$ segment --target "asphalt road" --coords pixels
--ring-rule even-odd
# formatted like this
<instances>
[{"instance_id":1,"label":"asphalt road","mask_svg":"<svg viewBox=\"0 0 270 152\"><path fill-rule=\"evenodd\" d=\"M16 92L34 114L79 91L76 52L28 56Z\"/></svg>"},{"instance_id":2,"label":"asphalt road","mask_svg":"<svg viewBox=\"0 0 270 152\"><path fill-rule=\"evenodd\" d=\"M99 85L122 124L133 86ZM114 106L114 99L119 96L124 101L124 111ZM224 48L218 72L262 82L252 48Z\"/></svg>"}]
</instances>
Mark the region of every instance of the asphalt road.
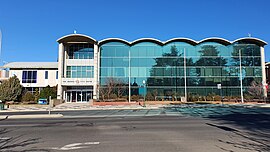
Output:
<instances>
[{"instance_id":1,"label":"asphalt road","mask_svg":"<svg viewBox=\"0 0 270 152\"><path fill-rule=\"evenodd\" d=\"M270 115L270 108L248 107L243 106L211 105L187 105L185 106L176 106L159 108L151 109L109 109L87 110L76 110L54 111L50 112L53 114L61 114L65 117L118 117L139 116L195 116L207 118L210 117L221 116L235 114L258 114L262 115L265 114ZM44 114L48 114L48 111L32 111L10 112L5 112L0 112L0 116L11 115L27 115Z\"/></svg>"},{"instance_id":2,"label":"asphalt road","mask_svg":"<svg viewBox=\"0 0 270 152\"><path fill-rule=\"evenodd\" d=\"M233 123L230 118L235 118L235 116L228 117L208 118L208 119L196 117L180 116L167 116L157 115L159 116L114 117L78 118L44 119L8 119L0 121L0 147L1 151L51 151L56 152L60 151L89 152L176 152L221 152L225 151L238 152L261 151L269 151L269 118L261 122L254 122L263 127L255 129L251 132L247 128L253 127L251 123L243 124ZM244 115L242 119L247 119ZM263 115L258 117L264 117Z\"/></svg>"}]
</instances>

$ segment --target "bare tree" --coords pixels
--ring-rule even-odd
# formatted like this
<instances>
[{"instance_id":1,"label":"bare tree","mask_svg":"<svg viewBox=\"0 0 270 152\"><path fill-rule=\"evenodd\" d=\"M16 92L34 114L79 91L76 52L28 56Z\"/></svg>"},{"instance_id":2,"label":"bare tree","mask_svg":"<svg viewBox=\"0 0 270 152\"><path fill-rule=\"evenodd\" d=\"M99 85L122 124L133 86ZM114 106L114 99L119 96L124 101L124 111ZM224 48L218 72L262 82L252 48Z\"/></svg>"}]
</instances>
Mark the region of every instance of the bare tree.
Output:
<instances>
[{"instance_id":1,"label":"bare tree","mask_svg":"<svg viewBox=\"0 0 270 152\"><path fill-rule=\"evenodd\" d=\"M117 97L120 98L121 98L123 94L125 91L125 82L120 79L116 79L117 93Z\"/></svg>"},{"instance_id":2,"label":"bare tree","mask_svg":"<svg viewBox=\"0 0 270 152\"><path fill-rule=\"evenodd\" d=\"M250 88L248 89L248 93L254 97L261 98L263 94L263 87L261 83L254 80L253 80L250 85Z\"/></svg>"},{"instance_id":3,"label":"bare tree","mask_svg":"<svg viewBox=\"0 0 270 152\"><path fill-rule=\"evenodd\" d=\"M97 86L99 91L99 95L102 99L102 100L106 99L110 99L121 98L123 95L125 91L125 88L126 84L123 80L115 78L109 77L108 79L107 77L105 84L102 86Z\"/></svg>"},{"instance_id":4,"label":"bare tree","mask_svg":"<svg viewBox=\"0 0 270 152\"><path fill-rule=\"evenodd\" d=\"M116 87L116 82L114 78L110 77L106 80L107 97L107 99L111 99L110 98L113 93L113 91Z\"/></svg>"},{"instance_id":5,"label":"bare tree","mask_svg":"<svg viewBox=\"0 0 270 152\"><path fill-rule=\"evenodd\" d=\"M106 92L104 91L106 91L105 88L101 87L99 86L101 85L97 85L97 89L99 92L99 97L101 97L104 102Z\"/></svg>"}]
</instances>

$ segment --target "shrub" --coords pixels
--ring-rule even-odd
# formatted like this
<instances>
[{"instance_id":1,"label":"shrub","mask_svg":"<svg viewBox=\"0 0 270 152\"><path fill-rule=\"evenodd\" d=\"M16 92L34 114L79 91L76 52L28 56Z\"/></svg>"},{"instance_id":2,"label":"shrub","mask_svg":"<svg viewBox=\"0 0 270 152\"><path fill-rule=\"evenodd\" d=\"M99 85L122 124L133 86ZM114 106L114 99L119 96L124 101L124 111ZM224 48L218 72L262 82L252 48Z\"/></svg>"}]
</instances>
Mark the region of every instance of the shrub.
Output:
<instances>
[{"instance_id":1,"label":"shrub","mask_svg":"<svg viewBox=\"0 0 270 152\"><path fill-rule=\"evenodd\" d=\"M35 101L35 99L34 95L30 92L26 92L22 97L22 101Z\"/></svg>"},{"instance_id":2,"label":"shrub","mask_svg":"<svg viewBox=\"0 0 270 152\"><path fill-rule=\"evenodd\" d=\"M132 95L131 98L131 100L136 101L138 101L139 100L139 96L137 95Z\"/></svg>"},{"instance_id":3,"label":"shrub","mask_svg":"<svg viewBox=\"0 0 270 152\"><path fill-rule=\"evenodd\" d=\"M146 97L146 100L150 101L154 101L155 99L153 95L151 95L153 94L149 92L147 93L145 99Z\"/></svg>"},{"instance_id":4,"label":"shrub","mask_svg":"<svg viewBox=\"0 0 270 152\"><path fill-rule=\"evenodd\" d=\"M117 95L115 94L111 94L110 99L117 99Z\"/></svg>"},{"instance_id":5,"label":"shrub","mask_svg":"<svg viewBox=\"0 0 270 152\"><path fill-rule=\"evenodd\" d=\"M47 98L45 99L49 100L49 96L51 96L52 99L55 99L57 96L56 88L48 86L46 87L45 88L41 90L40 94L40 98Z\"/></svg>"},{"instance_id":6,"label":"shrub","mask_svg":"<svg viewBox=\"0 0 270 152\"><path fill-rule=\"evenodd\" d=\"M17 101L21 95L22 89L22 87L19 80L16 76L12 76L14 77L11 77L7 80L3 81L2 85L1 83L0 86L0 100L4 101L2 102L11 101Z\"/></svg>"},{"instance_id":7,"label":"shrub","mask_svg":"<svg viewBox=\"0 0 270 152\"><path fill-rule=\"evenodd\" d=\"M37 87L35 90L34 99L35 97L34 101L38 101L40 96L39 89Z\"/></svg>"}]
</instances>

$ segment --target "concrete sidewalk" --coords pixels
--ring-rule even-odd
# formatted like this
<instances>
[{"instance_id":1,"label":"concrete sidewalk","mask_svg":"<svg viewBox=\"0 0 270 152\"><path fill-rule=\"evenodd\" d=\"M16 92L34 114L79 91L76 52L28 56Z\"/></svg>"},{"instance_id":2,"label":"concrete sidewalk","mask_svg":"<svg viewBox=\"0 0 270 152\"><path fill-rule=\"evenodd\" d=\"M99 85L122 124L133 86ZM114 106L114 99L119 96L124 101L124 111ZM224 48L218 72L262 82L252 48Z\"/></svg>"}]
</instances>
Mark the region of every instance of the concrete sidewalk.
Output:
<instances>
[{"instance_id":1,"label":"concrete sidewalk","mask_svg":"<svg viewBox=\"0 0 270 152\"><path fill-rule=\"evenodd\" d=\"M48 110L55 111L60 111L79 110L101 110L120 109L157 109L163 107L168 107L172 106L175 107L172 105L164 105L160 104L152 105L148 105L145 107L138 105L114 105L96 106L92 106L88 103L64 103L51 108L50 109L48 105L11 105L10 108L9 108L5 110L0 110L0 115L2 111L3 112L14 112L33 111L50 111ZM270 108L270 104L232 104L235 105L249 107Z\"/></svg>"},{"instance_id":2,"label":"concrete sidewalk","mask_svg":"<svg viewBox=\"0 0 270 152\"><path fill-rule=\"evenodd\" d=\"M37 114L33 115L33 114L31 115L0 115L0 120L9 119L32 119L39 118L37 119L42 118L59 118L64 116L61 114Z\"/></svg>"},{"instance_id":3,"label":"concrete sidewalk","mask_svg":"<svg viewBox=\"0 0 270 152\"><path fill-rule=\"evenodd\" d=\"M50 111L48 110L55 111L59 111L78 110L90 110L115 109L157 109L161 107L163 107L163 105L149 105L145 107L138 105L114 105L96 106L92 106L88 103L64 103L51 108L50 109L48 105L11 105L8 109L2 110L0 110L0 115L2 111L3 112L14 112L33 111Z\"/></svg>"}]
</instances>

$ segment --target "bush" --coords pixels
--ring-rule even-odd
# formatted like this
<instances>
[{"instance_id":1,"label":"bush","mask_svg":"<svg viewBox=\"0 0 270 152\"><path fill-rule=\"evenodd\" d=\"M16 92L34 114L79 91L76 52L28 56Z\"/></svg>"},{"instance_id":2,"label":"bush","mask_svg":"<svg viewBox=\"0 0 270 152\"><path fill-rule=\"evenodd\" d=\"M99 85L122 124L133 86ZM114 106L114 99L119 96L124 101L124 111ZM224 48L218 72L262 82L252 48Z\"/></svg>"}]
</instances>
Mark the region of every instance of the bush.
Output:
<instances>
[{"instance_id":1,"label":"bush","mask_svg":"<svg viewBox=\"0 0 270 152\"><path fill-rule=\"evenodd\" d=\"M45 88L41 90L40 94L40 98L46 98L49 102L49 97L50 95L52 99L55 99L57 97L57 93L56 88L48 86L46 87Z\"/></svg>"},{"instance_id":2,"label":"bush","mask_svg":"<svg viewBox=\"0 0 270 152\"><path fill-rule=\"evenodd\" d=\"M188 101L193 102L195 101L199 101L199 97L200 98L198 94L190 94L192 93L188 94L188 95L187 99L188 97Z\"/></svg>"},{"instance_id":3,"label":"bush","mask_svg":"<svg viewBox=\"0 0 270 152\"><path fill-rule=\"evenodd\" d=\"M111 94L110 99L117 99L117 95L115 94Z\"/></svg>"},{"instance_id":4,"label":"bush","mask_svg":"<svg viewBox=\"0 0 270 152\"><path fill-rule=\"evenodd\" d=\"M34 95L30 92L26 92L22 97L22 101L35 101L35 99Z\"/></svg>"},{"instance_id":5,"label":"bush","mask_svg":"<svg viewBox=\"0 0 270 152\"><path fill-rule=\"evenodd\" d=\"M3 81L1 85L0 83L0 100L4 101L2 102L11 101L17 101L21 95L22 89L22 87L19 80L16 76L12 76L14 77L11 77L7 80Z\"/></svg>"},{"instance_id":6,"label":"bush","mask_svg":"<svg viewBox=\"0 0 270 152\"><path fill-rule=\"evenodd\" d=\"M155 99L153 95L149 92L147 93L145 99L146 97L146 100L150 101L154 101Z\"/></svg>"},{"instance_id":7,"label":"bush","mask_svg":"<svg viewBox=\"0 0 270 152\"><path fill-rule=\"evenodd\" d=\"M217 95L214 95L216 96L212 96L214 97L214 101L221 101L221 96Z\"/></svg>"},{"instance_id":8,"label":"bush","mask_svg":"<svg viewBox=\"0 0 270 152\"><path fill-rule=\"evenodd\" d=\"M132 95L131 98L132 101L138 101L139 100L139 96L137 95Z\"/></svg>"}]
</instances>

